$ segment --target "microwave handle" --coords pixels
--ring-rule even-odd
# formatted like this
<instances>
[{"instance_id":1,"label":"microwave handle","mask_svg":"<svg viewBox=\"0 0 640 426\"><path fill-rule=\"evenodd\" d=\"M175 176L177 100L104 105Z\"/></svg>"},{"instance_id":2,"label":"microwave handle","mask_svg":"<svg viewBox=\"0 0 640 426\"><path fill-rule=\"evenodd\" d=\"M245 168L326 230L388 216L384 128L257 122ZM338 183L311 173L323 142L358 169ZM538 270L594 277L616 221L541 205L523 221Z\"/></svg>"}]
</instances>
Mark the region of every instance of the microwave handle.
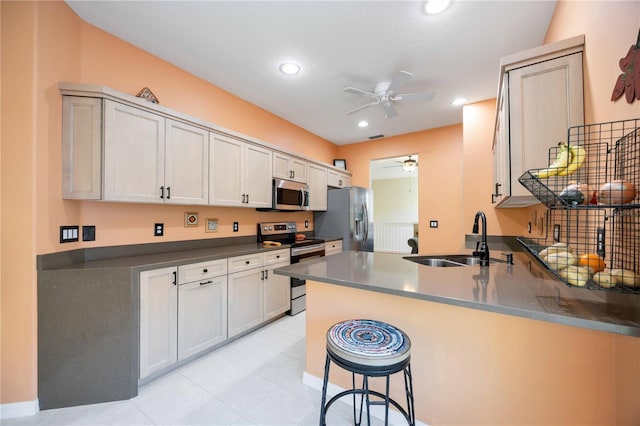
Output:
<instances>
[{"instance_id":1,"label":"microwave handle","mask_svg":"<svg viewBox=\"0 0 640 426\"><path fill-rule=\"evenodd\" d=\"M300 209L303 209L305 204L305 193L303 189L304 188L300 188L301 197L300 198L301 202Z\"/></svg>"}]
</instances>

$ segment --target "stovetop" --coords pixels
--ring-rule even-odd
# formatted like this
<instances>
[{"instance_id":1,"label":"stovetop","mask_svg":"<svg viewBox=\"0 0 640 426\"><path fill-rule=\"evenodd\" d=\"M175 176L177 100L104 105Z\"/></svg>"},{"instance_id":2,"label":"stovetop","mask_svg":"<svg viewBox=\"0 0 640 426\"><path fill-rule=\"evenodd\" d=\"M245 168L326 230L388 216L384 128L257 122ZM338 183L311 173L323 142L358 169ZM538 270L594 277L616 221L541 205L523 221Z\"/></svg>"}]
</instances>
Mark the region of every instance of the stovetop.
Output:
<instances>
[{"instance_id":1,"label":"stovetop","mask_svg":"<svg viewBox=\"0 0 640 426\"><path fill-rule=\"evenodd\" d=\"M312 238L296 239L296 235L305 235L297 233L297 226L295 222L268 222L264 223L258 223L257 228L258 228L257 235L258 242L271 241L280 242L284 244L289 244L294 247L298 247L316 244L324 243L323 239Z\"/></svg>"}]
</instances>

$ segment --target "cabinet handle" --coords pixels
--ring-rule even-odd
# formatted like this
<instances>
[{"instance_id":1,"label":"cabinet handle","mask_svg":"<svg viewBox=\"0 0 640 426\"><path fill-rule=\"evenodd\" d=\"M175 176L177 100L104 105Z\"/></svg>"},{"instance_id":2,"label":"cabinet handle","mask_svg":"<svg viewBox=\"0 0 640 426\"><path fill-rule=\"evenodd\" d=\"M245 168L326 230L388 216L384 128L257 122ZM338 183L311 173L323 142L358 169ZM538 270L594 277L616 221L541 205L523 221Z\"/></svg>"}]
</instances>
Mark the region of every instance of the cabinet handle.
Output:
<instances>
[{"instance_id":1,"label":"cabinet handle","mask_svg":"<svg viewBox=\"0 0 640 426\"><path fill-rule=\"evenodd\" d=\"M279 259L280 257L280 255L277 255L276 258Z\"/></svg>"},{"instance_id":2,"label":"cabinet handle","mask_svg":"<svg viewBox=\"0 0 640 426\"><path fill-rule=\"evenodd\" d=\"M177 285L177 272L175 271L171 274L173 274L173 285Z\"/></svg>"},{"instance_id":3,"label":"cabinet handle","mask_svg":"<svg viewBox=\"0 0 640 426\"><path fill-rule=\"evenodd\" d=\"M268 279L268 270L266 270L264 271L265 277L265 279L269 280Z\"/></svg>"},{"instance_id":4,"label":"cabinet handle","mask_svg":"<svg viewBox=\"0 0 640 426\"><path fill-rule=\"evenodd\" d=\"M265 271L263 271L265 270L261 271L261 280L264 280L265 278Z\"/></svg>"},{"instance_id":5,"label":"cabinet handle","mask_svg":"<svg viewBox=\"0 0 640 426\"><path fill-rule=\"evenodd\" d=\"M209 280L205 282L200 282L201 287L203 285L205 285L210 284L214 282L211 280Z\"/></svg>"},{"instance_id":6,"label":"cabinet handle","mask_svg":"<svg viewBox=\"0 0 640 426\"><path fill-rule=\"evenodd\" d=\"M496 199L502 195L499 191L500 191L501 184L500 183L496 183L495 186L495 191L492 195L492 203L496 203Z\"/></svg>"},{"instance_id":7,"label":"cabinet handle","mask_svg":"<svg viewBox=\"0 0 640 426\"><path fill-rule=\"evenodd\" d=\"M171 186L167 187L167 197L165 198L169 199L171 198L170 195L170 187Z\"/></svg>"},{"instance_id":8,"label":"cabinet handle","mask_svg":"<svg viewBox=\"0 0 640 426\"><path fill-rule=\"evenodd\" d=\"M250 263L250 261L248 260L244 262L246 263L244 264L249 265Z\"/></svg>"},{"instance_id":9,"label":"cabinet handle","mask_svg":"<svg viewBox=\"0 0 640 426\"><path fill-rule=\"evenodd\" d=\"M339 182L339 186L342 186L342 181L340 178Z\"/></svg>"},{"instance_id":10,"label":"cabinet handle","mask_svg":"<svg viewBox=\"0 0 640 426\"><path fill-rule=\"evenodd\" d=\"M164 199L164 186L161 186L160 189L161 193L160 198L163 199Z\"/></svg>"},{"instance_id":11,"label":"cabinet handle","mask_svg":"<svg viewBox=\"0 0 640 426\"><path fill-rule=\"evenodd\" d=\"M248 205L249 201L249 194L246 194L246 202Z\"/></svg>"},{"instance_id":12,"label":"cabinet handle","mask_svg":"<svg viewBox=\"0 0 640 426\"><path fill-rule=\"evenodd\" d=\"M208 271L208 270L206 267L204 270L203 268L203 273L207 273Z\"/></svg>"}]
</instances>

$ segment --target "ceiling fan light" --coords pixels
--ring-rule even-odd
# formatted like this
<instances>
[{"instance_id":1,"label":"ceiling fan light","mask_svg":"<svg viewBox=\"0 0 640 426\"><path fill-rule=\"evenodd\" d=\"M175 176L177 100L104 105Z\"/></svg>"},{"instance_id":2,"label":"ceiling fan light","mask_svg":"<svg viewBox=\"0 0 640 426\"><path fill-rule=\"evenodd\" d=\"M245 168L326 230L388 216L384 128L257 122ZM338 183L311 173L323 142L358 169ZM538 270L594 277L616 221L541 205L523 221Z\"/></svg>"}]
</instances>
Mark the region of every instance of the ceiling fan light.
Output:
<instances>
[{"instance_id":1,"label":"ceiling fan light","mask_svg":"<svg viewBox=\"0 0 640 426\"><path fill-rule=\"evenodd\" d=\"M403 162L402 169L406 172L412 172L416 170L417 168L417 162L410 158Z\"/></svg>"},{"instance_id":2,"label":"ceiling fan light","mask_svg":"<svg viewBox=\"0 0 640 426\"><path fill-rule=\"evenodd\" d=\"M425 12L429 15L434 15L443 12L450 4L453 0L427 0L425 4Z\"/></svg>"}]
</instances>

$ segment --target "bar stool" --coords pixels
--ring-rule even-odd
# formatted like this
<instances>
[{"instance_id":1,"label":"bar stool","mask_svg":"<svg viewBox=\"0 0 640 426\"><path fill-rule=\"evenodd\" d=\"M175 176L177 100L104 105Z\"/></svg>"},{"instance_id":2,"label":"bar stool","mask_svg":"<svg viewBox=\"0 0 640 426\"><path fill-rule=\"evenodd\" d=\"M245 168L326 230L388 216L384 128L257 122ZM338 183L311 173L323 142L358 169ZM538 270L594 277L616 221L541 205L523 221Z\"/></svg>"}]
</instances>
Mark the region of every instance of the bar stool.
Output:
<instances>
[{"instance_id":1,"label":"bar stool","mask_svg":"<svg viewBox=\"0 0 640 426\"><path fill-rule=\"evenodd\" d=\"M346 395L353 394L353 412L355 425L361 425L364 400L367 407L367 421L370 426L370 406L375 405L385 405L385 425L388 425L389 405L393 405L405 418L409 425L415 426L414 402L410 361L411 340L403 331L389 324L380 321L363 319L355 319L340 322L329 328L326 338L327 343L326 348L327 354L325 364L320 417L320 426L325 426L327 409L336 401ZM331 362L352 373L352 388L338 393L327 402L327 386ZM407 404L407 410L389 396L390 375L404 371L404 381ZM386 377L386 394L369 389L369 377ZM355 374L363 375L363 383L361 388L356 388ZM356 395L361 395L358 420L356 418ZM371 401L371 395L382 400Z\"/></svg>"}]
</instances>

